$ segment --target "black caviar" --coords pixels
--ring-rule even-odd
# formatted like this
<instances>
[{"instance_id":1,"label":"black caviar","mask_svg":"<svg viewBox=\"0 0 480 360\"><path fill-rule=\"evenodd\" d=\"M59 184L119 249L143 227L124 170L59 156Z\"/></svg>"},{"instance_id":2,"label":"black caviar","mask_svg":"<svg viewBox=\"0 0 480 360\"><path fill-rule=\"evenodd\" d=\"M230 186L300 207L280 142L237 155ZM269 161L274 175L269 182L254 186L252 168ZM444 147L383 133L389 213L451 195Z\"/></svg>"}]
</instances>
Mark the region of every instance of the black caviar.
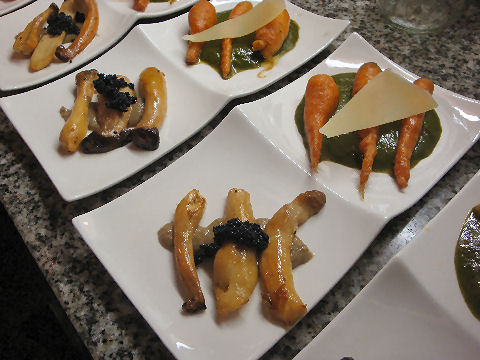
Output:
<instances>
[{"instance_id":1,"label":"black caviar","mask_svg":"<svg viewBox=\"0 0 480 360\"><path fill-rule=\"evenodd\" d=\"M214 243L205 244L201 244L199 248L194 254L194 259L195 265L197 265L201 264L204 260L209 258L213 258L220 247L217 243L213 242Z\"/></svg>"},{"instance_id":2,"label":"black caviar","mask_svg":"<svg viewBox=\"0 0 480 360\"><path fill-rule=\"evenodd\" d=\"M236 218L228 220L226 224L213 227L214 237L214 242L210 244L204 244L200 245L200 249L195 253L195 262L197 265L206 258L214 256L225 240L226 241L233 241L234 243L255 249L260 252L267 248L269 239L269 237L258 224L247 221L243 222Z\"/></svg>"},{"instance_id":3,"label":"black caviar","mask_svg":"<svg viewBox=\"0 0 480 360\"><path fill-rule=\"evenodd\" d=\"M133 90L134 88L133 83L127 83L123 78L119 78L116 74L106 75L102 73L98 73L98 79L93 81L96 91L100 94L104 95L108 100L106 103L107 107L118 110L123 112L127 112L129 106L136 103L137 98L133 96L126 92L120 92L119 89L121 88L128 87Z\"/></svg>"},{"instance_id":4,"label":"black caviar","mask_svg":"<svg viewBox=\"0 0 480 360\"><path fill-rule=\"evenodd\" d=\"M85 14L82 13L77 11L75 15L75 22L79 23L83 23L85 20L86 19Z\"/></svg>"},{"instance_id":5,"label":"black caviar","mask_svg":"<svg viewBox=\"0 0 480 360\"><path fill-rule=\"evenodd\" d=\"M60 35L64 31L69 34L73 34L78 35L80 31L79 27L73 22L72 17L62 12L57 13L52 13L47 20L48 25L46 30L49 35Z\"/></svg>"}]
</instances>

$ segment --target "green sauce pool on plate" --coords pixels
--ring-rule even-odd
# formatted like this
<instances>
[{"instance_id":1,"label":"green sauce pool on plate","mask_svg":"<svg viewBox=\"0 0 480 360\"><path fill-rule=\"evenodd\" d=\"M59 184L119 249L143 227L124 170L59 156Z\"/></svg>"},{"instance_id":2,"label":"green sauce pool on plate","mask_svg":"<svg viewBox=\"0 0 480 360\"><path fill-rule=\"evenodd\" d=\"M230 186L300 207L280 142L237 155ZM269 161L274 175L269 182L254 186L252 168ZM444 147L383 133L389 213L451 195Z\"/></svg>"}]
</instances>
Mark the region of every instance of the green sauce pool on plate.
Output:
<instances>
[{"instance_id":1,"label":"green sauce pool on plate","mask_svg":"<svg viewBox=\"0 0 480 360\"><path fill-rule=\"evenodd\" d=\"M259 68L265 60L260 53L252 51L251 46L256 34L252 33L239 38L233 39L232 46L232 63L230 77L241 71L250 69ZM220 75L220 61L221 47L222 39L205 42L200 57L200 61L212 66ZM295 47L299 37L299 26L295 21L291 20L288 35L282 46L276 54L275 57L281 56ZM217 23L227 20L231 11L217 12Z\"/></svg>"},{"instance_id":2,"label":"green sauce pool on plate","mask_svg":"<svg viewBox=\"0 0 480 360\"><path fill-rule=\"evenodd\" d=\"M329 160L356 169L361 169L363 155L359 149L359 137L356 132L351 132L340 136L323 139L321 161ZM401 119L381 126L377 142L377 154L374 161L373 167L373 171L380 172L384 172L392 175L395 153L401 126ZM439 118L435 111L431 110L426 113L421 134L418 141L411 158L411 167L415 166L418 162L427 157L431 154L437 143L440 138L442 130ZM334 80L339 88L339 102L336 113L350 100L355 73L343 73L332 76ZM308 143L305 133L303 118L305 100L304 97L296 109L295 116L295 120L297 128L303 139L304 145L308 153L309 150Z\"/></svg>"},{"instance_id":3,"label":"green sauce pool on plate","mask_svg":"<svg viewBox=\"0 0 480 360\"><path fill-rule=\"evenodd\" d=\"M454 259L458 283L462 294L467 305L474 316L480 321L480 205L476 205L469 213L466 219L459 236L455 251L455 255Z\"/></svg>"}]
</instances>

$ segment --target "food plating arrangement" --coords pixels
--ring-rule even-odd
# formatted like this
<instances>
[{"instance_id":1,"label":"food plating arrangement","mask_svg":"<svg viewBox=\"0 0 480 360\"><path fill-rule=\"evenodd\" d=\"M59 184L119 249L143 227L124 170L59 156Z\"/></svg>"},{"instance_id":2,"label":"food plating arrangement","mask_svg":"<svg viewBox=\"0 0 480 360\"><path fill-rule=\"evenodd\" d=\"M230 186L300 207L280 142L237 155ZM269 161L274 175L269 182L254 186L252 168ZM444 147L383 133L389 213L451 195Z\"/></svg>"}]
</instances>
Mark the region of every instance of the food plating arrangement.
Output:
<instances>
[{"instance_id":1,"label":"food plating arrangement","mask_svg":"<svg viewBox=\"0 0 480 360\"><path fill-rule=\"evenodd\" d=\"M286 333L296 334L306 327L315 329L306 343L295 346L300 360L325 351L329 358L361 359L370 340L355 341L377 327L374 317L358 320L366 332L357 334L349 316L375 291L367 286L351 304L329 326L317 322L320 301L342 291L337 285L359 262L371 248L393 220L416 206L475 144L480 136L480 102L443 89L426 61L417 75L384 56L355 31L336 43L351 21L317 15L301 0L302 8L286 0L219 1L213 0L39 0L3 15L0 31L5 48L0 58L0 107L36 161L61 205L80 209L65 217L71 232L111 277L163 344L162 354L182 359L258 359L278 342L287 342ZM428 254L425 263L414 268L411 251L389 263L372 281L372 289L379 288L383 275L403 261L412 275L405 282L427 293L413 302L448 313L448 321L431 327L440 334L449 322L460 326L473 341L471 347L480 349L480 310L479 256L480 180L478 171L469 185L473 203L466 207L455 236L437 240L443 244ZM448 285L421 280L435 260ZM409 340L408 358L416 358L414 349L433 346L420 336ZM391 293L376 303L396 303L404 299ZM381 345L371 358L388 358ZM463 195L450 201L463 204L469 196ZM448 307L435 297L449 299ZM345 328L346 338L334 331ZM389 350L397 345L383 340Z\"/></svg>"}]
</instances>

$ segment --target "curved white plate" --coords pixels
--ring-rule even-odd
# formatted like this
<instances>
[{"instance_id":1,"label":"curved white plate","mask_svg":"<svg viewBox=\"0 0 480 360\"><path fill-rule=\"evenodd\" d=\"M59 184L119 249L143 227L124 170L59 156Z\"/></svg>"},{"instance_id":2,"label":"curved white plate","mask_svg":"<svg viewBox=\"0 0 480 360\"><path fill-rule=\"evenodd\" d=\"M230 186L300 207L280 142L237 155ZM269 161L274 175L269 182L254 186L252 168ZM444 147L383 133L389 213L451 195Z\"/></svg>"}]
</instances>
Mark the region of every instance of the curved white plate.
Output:
<instances>
[{"instance_id":1,"label":"curved white plate","mask_svg":"<svg viewBox=\"0 0 480 360\"><path fill-rule=\"evenodd\" d=\"M393 258L336 318L303 350L297 355L296 360L319 359L318 354L327 359L340 359L347 356L357 359L381 360L386 359L476 359L480 353L480 323L471 313L465 303L458 285L454 263L455 246L467 213L480 202L480 171L467 184L406 248Z\"/></svg>"},{"instance_id":2,"label":"curved white plate","mask_svg":"<svg viewBox=\"0 0 480 360\"><path fill-rule=\"evenodd\" d=\"M36 72L29 71L29 59L15 54L12 49L13 42L16 35L23 30L28 23L37 15L46 9L53 2L60 6L63 1L57 0L40 0L14 13L5 16L0 23L0 66L2 70L0 74L0 90L4 91L21 89L40 84L69 72L97 56L109 48L125 34L137 20L170 14L185 8L193 4L196 0L178 0L175 4L163 3L150 3L145 13L138 12L130 8L134 1L128 0L97 0L99 15L99 26L97 35L87 47L87 48L74 58L71 63L56 62L41 70Z\"/></svg>"},{"instance_id":3,"label":"curved white plate","mask_svg":"<svg viewBox=\"0 0 480 360\"><path fill-rule=\"evenodd\" d=\"M2 16L19 8L31 2L36 1L34 0L0 0L0 16Z\"/></svg>"},{"instance_id":4,"label":"curved white plate","mask_svg":"<svg viewBox=\"0 0 480 360\"><path fill-rule=\"evenodd\" d=\"M444 174L480 137L480 102L459 95L435 85L433 97L439 105L436 109L442 125L442 136L432 154L412 169L408 187L400 192L393 178L383 173L371 173L365 191L365 199L362 200L357 189L359 181L359 171L329 161L321 162L318 168L318 173L314 175L317 180L346 200L364 209L378 214L387 219L392 217L408 208L428 191ZM365 41L360 35L353 33L332 55L304 76L262 100L262 106L254 103L242 105L241 110L269 141L303 170L310 174L309 161L300 135L297 130L292 115L302 98L309 78L316 74L324 73L332 75L345 72L356 72L363 63L371 61L376 62L382 69L389 68L411 81L418 77L389 60Z\"/></svg>"},{"instance_id":5,"label":"curved white plate","mask_svg":"<svg viewBox=\"0 0 480 360\"><path fill-rule=\"evenodd\" d=\"M263 99L236 107L215 130L191 151L160 173L123 196L91 212L75 218L73 223L82 236L136 307L176 357L184 359L256 359L285 334L285 330L267 320L261 312L261 301L258 287L245 307L240 310L237 316L224 322L218 322L215 316L211 277L208 271L200 270L200 278L208 309L202 314L187 316L181 314L181 298L171 253L158 244L156 232L164 224L172 220L176 204L191 188L197 188L208 199L203 224L222 216L227 191L233 187L243 188L250 192L255 217L270 217L278 208L305 190L320 189L326 193L327 203L324 209L300 228L298 233L316 255L312 260L294 271L295 287L309 309L327 293L365 250L387 221L404 208L414 204L477 138L480 131L480 122L475 118L479 104L439 89L436 98L442 105L439 111L444 127L444 138L448 134L459 149L448 154L450 141L442 140L432 158L443 155L446 165L426 160L424 171L430 170L427 183L413 183L414 191L401 193L395 189L388 197L368 191L368 201L360 202L347 187L349 183L355 190L354 174L358 175L357 171L323 166L318 173L327 172L328 178L311 176L304 164L305 151L293 125L296 104L301 100L308 74L283 89ZM384 66L388 61L355 33L317 68L338 72L356 68L363 62L374 61ZM445 114L456 113L455 117L449 119L462 125L464 131L445 125ZM371 181L383 191L392 181L386 177L379 177ZM460 117L460 113L472 115L472 122ZM447 101L452 101L458 109L454 110ZM433 166L438 167L436 171L426 169ZM388 204L392 202L400 202L397 206ZM400 72L399 67L388 64Z\"/></svg>"},{"instance_id":6,"label":"curved white plate","mask_svg":"<svg viewBox=\"0 0 480 360\"><path fill-rule=\"evenodd\" d=\"M50 84L28 92L0 99L0 105L20 134L36 156L63 198L68 201L78 199L102 190L120 181L146 166L189 137L207 123L232 98L255 92L271 84L289 73L326 47L348 25L348 21L327 19L288 4L289 11L300 26L300 38L295 48L280 59L277 65L263 78L257 78L258 69L245 71L226 81L209 66L201 64L190 67L184 65L186 45L179 37L187 31L187 14L164 23L140 26L133 29L125 39L109 52L87 66L106 73L124 74L135 82L143 68L154 65L166 74L168 98L167 116L160 132L160 148L152 152L135 150L128 146L105 154L89 155L79 153L63 157L58 150L58 137L64 123L58 111L61 106L72 107L74 100L75 84L75 74L71 74ZM221 8L232 8L232 2L227 2ZM37 104L33 108L24 104ZM84 175L89 174L86 182ZM313 36L318 38L311 42Z\"/></svg>"}]
</instances>

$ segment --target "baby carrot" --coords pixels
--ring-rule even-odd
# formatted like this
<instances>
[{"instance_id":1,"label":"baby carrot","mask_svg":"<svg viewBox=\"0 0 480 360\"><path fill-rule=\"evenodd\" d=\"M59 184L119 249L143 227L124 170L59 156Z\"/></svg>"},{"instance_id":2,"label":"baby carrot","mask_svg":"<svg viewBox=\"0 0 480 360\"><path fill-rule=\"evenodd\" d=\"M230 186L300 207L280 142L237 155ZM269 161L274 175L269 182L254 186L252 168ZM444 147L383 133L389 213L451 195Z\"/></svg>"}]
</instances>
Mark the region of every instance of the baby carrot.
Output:
<instances>
[{"instance_id":1,"label":"baby carrot","mask_svg":"<svg viewBox=\"0 0 480 360\"><path fill-rule=\"evenodd\" d=\"M221 55L220 66L222 73L222 78L226 79L231 69L232 40L231 38L226 38L222 40L222 48ZM229 19L232 19L247 12L252 8L252 4L247 1L242 1L236 5L229 15Z\"/></svg>"},{"instance_id":2,"label":"baby carrot","mask_svg":"<svg viewBox=\"0 0 480 360\"><path fill-rule=\"evenodd\" d=\"M256 31L255 35L255 39L252 44L252 51L260 51L265 60L271 58L281 47L289 32L290 18L289 13L284 9L278 16L269 23Z\"/></svg>"},{"instance_id":3,"label":"baby carrot","mask_svg":"<svg viewBox=\"0 0 480 360\"><path fill-rule=\"evenodd\" d=\"M366 183L372 170L374 159L377 153L377 142L379 127L377 126L370 128L364 129L357 131L357 133L361 139L359 146L360 150L363 154L362 169L361 167L359 190L363 199L364 195L364 191ZM370 62L362 65L359 69L355 77L352 90L352 96L355 94L374 77L382 71L376 63Z\"/></svg>"},{"instance_id":4,"label":"baby carrot","mask_svg":"<svg viewBox=\"0 0 480 360\"><path fill-rule=\"evenodd\" d=\"M134 0L134 4L133 8L138 11L144 12L148 6L149 0Z\"/></svg>"},{"instance_id":5,"label":"baby carrot","mask_svg":"<svg viewBox=\"0 0 480 360\"><path fill-rule=\"evenodd\" d=\"M339 89L332 77L324 74L314 76L308 81L305 93L304 120L304 124L309 146L311 168L315 173L317 170L317 166L321 156L321 152L323 137L319 130L328 120L333 114L337 108L339 96Z\"/></svg>"},{"instance_id":6,"label":"baby carrot","mask_svg":"<svg viewBox=\"0 0 480 360\"><path fill-rule=\"evenodd\" d=\"M211 27L216 24L216 13L215 8L209 1L205 0L199 0L191 9L189 12L188 18L190 29L190 33L193 34L203 31ZM186 60L187 64L193 64L197 63L202 49L205 42L189 42L187 51Z\"/></svg>"},{"instance_id":7,"label":"baby carrot","mask_svg":"<svg viewBox=\"0 0 480 360\"><path fill-rule=\"evenodd\" d=\"M417 142L422 129L425 113L422 113L403 119L396 151L394 163L394 174L399 188L403 188L407 187L410 174L410 159ZM431 80L424 78L419 78L413 83L427 91L431 94L433 93L434 85Z\"/></svg>"}]
</instances>

